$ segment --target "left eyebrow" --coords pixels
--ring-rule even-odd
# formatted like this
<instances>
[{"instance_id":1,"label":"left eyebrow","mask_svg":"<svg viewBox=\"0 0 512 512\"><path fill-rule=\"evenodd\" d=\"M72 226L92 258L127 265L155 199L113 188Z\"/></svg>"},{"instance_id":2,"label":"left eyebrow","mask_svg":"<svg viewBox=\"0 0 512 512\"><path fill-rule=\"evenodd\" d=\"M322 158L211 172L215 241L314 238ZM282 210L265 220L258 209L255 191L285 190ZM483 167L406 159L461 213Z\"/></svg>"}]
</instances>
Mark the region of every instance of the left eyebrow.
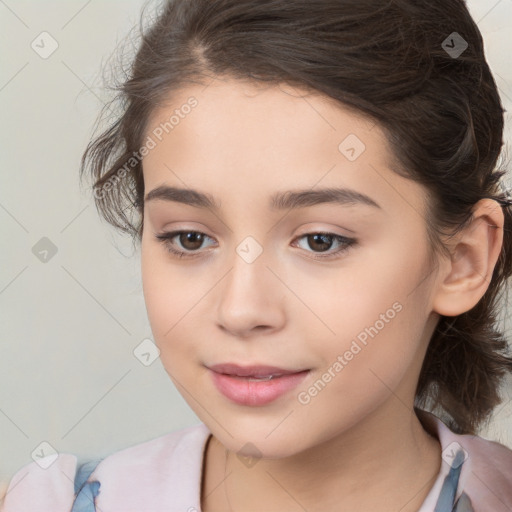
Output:
<instances>
[{"instance_id":1,"label":"left eyebrow","mask_svg":"<svg viewBox=\"0 0 512 512\"><path fill-rule=\"evenodd\" d=\"M364 205L382 209L379 204L367 195L348 188L324 188L324 189L278 192L271 197L270 207L275 210L303 208L327 203L343 205Z\"/></svg>"},{"instance_id":2,"label":"left eyebrow","mask_svg":"<svg viewBox=\"0 0 512 512\"><path fill-rule=\"evenodd\" d=\"M271 196L268 207L273 210L296 209L309 207L321 204L361 205L382 209L380 205L370 197L360 192L346 188L326 188L313 190L294 190L276 193ZM162 185L149 192L145 197L145 201L160 200L178 202L199 208L208 209L218 212L222 204L209 194L192 189L186 189Z\"/></svg>"}]
</instances>

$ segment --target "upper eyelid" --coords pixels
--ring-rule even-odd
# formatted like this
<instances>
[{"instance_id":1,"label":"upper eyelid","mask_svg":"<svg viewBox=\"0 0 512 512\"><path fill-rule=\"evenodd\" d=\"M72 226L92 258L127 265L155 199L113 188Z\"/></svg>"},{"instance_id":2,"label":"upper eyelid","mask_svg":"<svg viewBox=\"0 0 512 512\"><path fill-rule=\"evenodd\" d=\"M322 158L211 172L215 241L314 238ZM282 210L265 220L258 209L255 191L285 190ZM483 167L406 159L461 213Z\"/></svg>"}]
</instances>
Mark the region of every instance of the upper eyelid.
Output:
<instances>
[{"instance_id":1,"label":"upper eyelid","mask_svg":"<svg viewBox=\"0 0 512 512\"><path fill-rule=\"evenodd\" d=\"M298 234L293 238L292 242L294 242L309 235L316 234L323 234L337 239L341 239L347 242L352 242L352 243L357 241L355 238L327 230L317 229L318 230L310 229L302 233ZM213 240L215 238L202 231L194 229L177 229L175 230L171 230L158 234L155 233L158 239L164 237L171 240L183 233L197 233L205 236ZM198 251L184 251L186 252L190 252L191 254L200 252Z\"/></svg>"},{"instance_id":2,"label":"upper eyelid","mask_svg":"<svg viewBox=\"0 0 512 512\"><path fill-rule=\"evenodd\" d=\"M212 239L216 238L199 229L180 228L163 231L164 232L159 233L155 233L155 235L160 236L164 236L173 237L183 233L197 233L205 236ZM344 238L351 238L351 236L338 233L328 229L312 229L308 229L308 230L296 235L294 238L294 240L301 237L312 234L322 234Z\"/></svg>"}]
</instances>

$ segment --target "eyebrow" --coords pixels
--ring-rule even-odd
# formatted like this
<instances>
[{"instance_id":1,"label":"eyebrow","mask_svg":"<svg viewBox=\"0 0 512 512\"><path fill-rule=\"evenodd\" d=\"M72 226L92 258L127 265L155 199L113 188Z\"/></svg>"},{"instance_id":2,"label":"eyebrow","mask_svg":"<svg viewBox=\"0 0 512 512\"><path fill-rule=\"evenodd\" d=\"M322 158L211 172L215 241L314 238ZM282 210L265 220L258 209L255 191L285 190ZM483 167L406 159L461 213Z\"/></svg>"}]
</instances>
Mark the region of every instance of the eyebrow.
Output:
<instances>
[{"instance_id":1,"label":"eyebrow","mask_svg":"<svg viewBox=\"0 0 512 512\"><path fill-rule=\"evenodd\" d=\"M269 202L269 209L275 210L298 209L323 204L356 205L364 205L376 208L382 209L380 205L370 197L353 189L343 188L325 188L313 190L292 190L284 192L278 192L272 195ZM145 197L145 202L156 200L173 201L200 208L209 209L219 212L221 205L215 198L209 194L192 189L186 189L162 185L150 191Z\"/></svg>"}]
</instances>

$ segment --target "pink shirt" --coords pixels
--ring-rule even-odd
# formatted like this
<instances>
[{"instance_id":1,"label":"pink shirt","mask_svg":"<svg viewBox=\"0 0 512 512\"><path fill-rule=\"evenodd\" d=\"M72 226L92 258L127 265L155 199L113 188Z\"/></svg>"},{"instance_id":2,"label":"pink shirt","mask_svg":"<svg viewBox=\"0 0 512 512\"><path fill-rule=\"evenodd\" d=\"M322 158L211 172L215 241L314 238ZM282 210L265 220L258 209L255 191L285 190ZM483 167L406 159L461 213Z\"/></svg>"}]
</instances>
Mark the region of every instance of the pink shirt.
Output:
<instances>
[{"instance_id":1,"label":"pink shirt","mask_svg":"<svg viewBox=\"0 0 512 512\"><path fill-rule=\"evenodd\" d=\"M121 450L110 455L101 461L89 478L87 482L97 481L101 484L94 500L97 512L200 512L200 487L205 445L211 433L204 424L200 423ZM443 451L440 472L419 512L512 512L512 450L501 444L475 436L454 434L444 423L431 413L421 412L420 420L426 430L438 439ZM77 457L71 454L59 454L58 458L45 470L34 461L21 468L11 479L2 512L70 512L74 501L74 480L77 467ZM454 483L450 497L450 482Z\"/></svg>"}]
</instances>

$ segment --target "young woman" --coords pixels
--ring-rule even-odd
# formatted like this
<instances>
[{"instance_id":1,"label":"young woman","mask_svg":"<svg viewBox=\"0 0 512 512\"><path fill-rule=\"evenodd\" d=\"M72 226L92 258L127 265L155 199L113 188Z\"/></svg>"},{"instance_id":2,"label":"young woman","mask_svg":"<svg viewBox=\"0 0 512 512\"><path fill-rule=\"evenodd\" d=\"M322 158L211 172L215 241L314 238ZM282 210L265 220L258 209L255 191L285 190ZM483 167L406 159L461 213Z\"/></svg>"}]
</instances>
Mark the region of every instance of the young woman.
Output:
<instances>
[{"instance_id":1,"label":"young woman","mask_svg":"<svg viewBox=\"0 0 512 512\"><path fill-rule=\"evenodd\" d=\"M176 0L167 2L143 38L127 81L120 86L121 111L117 122L90 143L84 155L82 172L93 177L95 202L107 221L140 242L143 286L148 316L164 368L202 423L113 453L105 459L78 466L73 454L61 454L46 470L32 462L12 478L2 510L103 511L249 512L345 510L391 512L511 511L512 507L512 450L476 434L500 402L499 386L512 365L506 338L496 325L500 297L512 272L512 200L500 181L506 171L496 169L503 137L503 108L485 57L481 35L462 0L314 0Z\"/></svg>"}]
</instances>

